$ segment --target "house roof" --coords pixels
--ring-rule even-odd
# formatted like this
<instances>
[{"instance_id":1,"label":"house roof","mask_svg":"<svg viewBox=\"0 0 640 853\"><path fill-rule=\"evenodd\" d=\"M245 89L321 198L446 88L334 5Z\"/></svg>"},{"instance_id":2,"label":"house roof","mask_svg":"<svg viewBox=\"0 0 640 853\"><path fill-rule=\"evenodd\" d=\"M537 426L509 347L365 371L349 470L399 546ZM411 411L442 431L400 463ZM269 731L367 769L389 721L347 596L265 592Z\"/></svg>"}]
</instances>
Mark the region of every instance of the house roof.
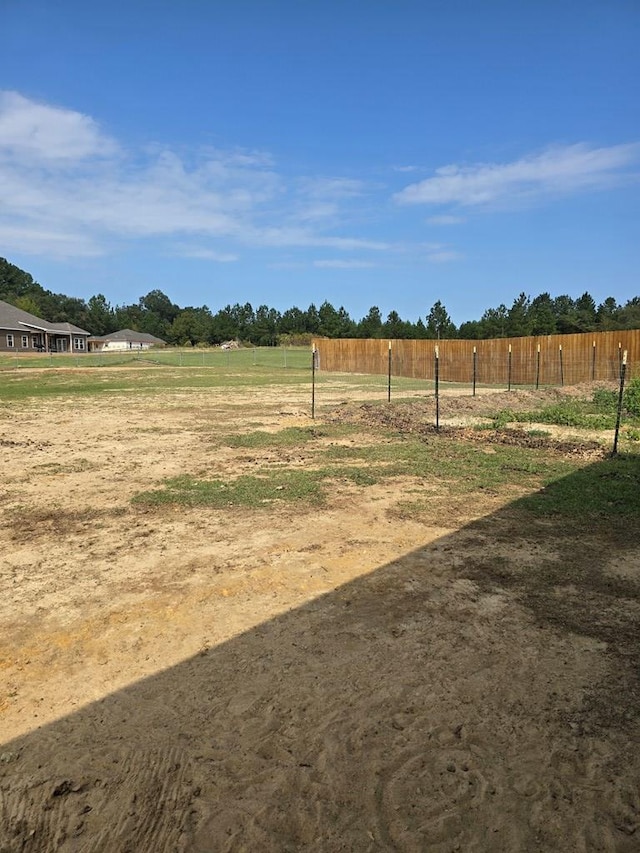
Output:
<instances>
[{"instance_id":1,"label":"house roof","mask_svg":"<svg viewBox=\"0 0 640 853\"><path fill-rule=\"evenodd\" d=\"M42 319L6 302L0 300L0 328L19 332L44 331L48 333L64 333L69 334L74 333L88 336L90 333L70 323L53 323Z\"/></svg>"},{"instance_id":2,"label":"house roof","mask_svg":"<svg viewBox=\"0 0 640 853\"><path fill-rule=\"evenodd\" d=\"M92 336L92 340L97 341L123 341L155 343L165 343L165 341L148 333L134 331L130 329L124 329L102 336Z\"/></svg>"},{"instance_id":3,"label":"house roof","mask_svg":"<svg viewBox=\"0 0 640 853\"><path fill-rule=\"evenodd\" d=\"M134 332L133 329L122 329L118 332L113 332L109 335L102 335L99 340L106 341L144 341L150 344L162 344L166 342L159 338L154 335L151 335L147 332Z\"/></svg>"}]
</instances>

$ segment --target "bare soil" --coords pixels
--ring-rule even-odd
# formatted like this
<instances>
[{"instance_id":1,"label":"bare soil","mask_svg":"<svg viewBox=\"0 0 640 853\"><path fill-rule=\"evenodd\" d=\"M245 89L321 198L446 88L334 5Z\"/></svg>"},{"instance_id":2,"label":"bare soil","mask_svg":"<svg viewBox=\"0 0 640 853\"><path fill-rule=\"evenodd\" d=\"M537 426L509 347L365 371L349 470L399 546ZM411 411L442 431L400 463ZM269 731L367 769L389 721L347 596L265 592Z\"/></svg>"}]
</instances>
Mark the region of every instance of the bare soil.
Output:
<instances>
[{"instance_id":1,"label":"bare soil","mask_svg":"<svg viewBox=\"0 0 640 853\"><path fill-rule=\"evenodd\" d=\"M260 510L138 507L130 498L175 474L231 476L267 465L305 465L304 450L242 450L219 446L219 433L310 424L306 390L263 390L247 394L213 390L43 400L0 410L1 511L0 548L0 851L195 851L434 851L636 851L640 849L640 694L638 690L640 555L637 537L618 529L568 530L566 524L524 522L512 500L527 491L516 484L508 494L449 495L442 482L402 479L363 489L345 481L333 483L328 507L312 511L276 501ZM433 402L389 408L339 404L345 391L336 386L318 421L346 419L428 433ZM428 521L399 517L394 508L410 487L438 493L438 512ZM441 415L448 430L481 416L486 400L443 396ZM554 452L571 454L596 467L604 451L599 440L554 436ZM482 452L491 452L491 435L467 430Z\"/></svg>"}]
</instances>

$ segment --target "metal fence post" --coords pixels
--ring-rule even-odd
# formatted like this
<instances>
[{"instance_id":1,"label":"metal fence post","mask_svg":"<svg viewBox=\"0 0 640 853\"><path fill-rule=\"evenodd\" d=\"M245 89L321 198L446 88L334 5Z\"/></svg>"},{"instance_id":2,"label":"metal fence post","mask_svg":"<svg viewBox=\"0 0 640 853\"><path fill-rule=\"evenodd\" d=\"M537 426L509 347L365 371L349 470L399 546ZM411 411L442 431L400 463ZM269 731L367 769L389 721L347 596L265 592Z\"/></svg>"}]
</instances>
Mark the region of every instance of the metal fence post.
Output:
<instances>
[{"instance_id":1,"label":"metal fence post","mask_svg":"<svg viewBox=\"0 0 640 853\"><path fill-rule=\"evenodd\" d=\"M435 385L436 415L436 431L439 432L439 348L436 344L434 353L435 357L434 371Z\"/></svg>"},{"instance_id":2,"label":"metal fence post","mask_svg":"<svg viewBox=\"0 0 640 853\"><path fill-rule=\"evenodd\" d=\"M624 395L624 387L627 359L627 352L626 349L621 356L620 371L620 382L615 431L612 455L617 455L619 433Z\"/></svg>"},{"instance_id":3,"label":"metal fence post","mask_svg":"<svg viewBox=\"0 0 640 853\"><path fill-rule=\"evenodd\" d=\"M560 383L562 387L564 384L563 357L562 345L560 343L559 348L559 355L560 377Z\"/></svg>"},{"instance_id":4,"label":"metal fence post","mask_svg":"<svg viewBox=\"0 0 640 853\"><path fill-rule=\"evenodd\" d=\"M311 413L311 418L314 419L315 417L315 384L316 362L316 350L315 345L312 349L312 390Z\"/></svg>"},{"instance_id":5,"label":"metal fence post","mask_svg":"<svg viewBox=\"0 0 640 853\"><path fill-rule=\"evenodd\" d=\"M387 401L390 402L391 398L391 385L392 363L392 345L390 340L388 346L388 372L387 395Z\"/></svg>"},{"instance_id":6,"label":"metal fence post","mask_svg":"<svg viewBox=\"0 0 640 853\"><path fill-rule=\"evenodd\" d=\"M476 396L476 391L477 369L477 349L475 345L473 348L473 396Z\"/></svg>"}]
</instances>

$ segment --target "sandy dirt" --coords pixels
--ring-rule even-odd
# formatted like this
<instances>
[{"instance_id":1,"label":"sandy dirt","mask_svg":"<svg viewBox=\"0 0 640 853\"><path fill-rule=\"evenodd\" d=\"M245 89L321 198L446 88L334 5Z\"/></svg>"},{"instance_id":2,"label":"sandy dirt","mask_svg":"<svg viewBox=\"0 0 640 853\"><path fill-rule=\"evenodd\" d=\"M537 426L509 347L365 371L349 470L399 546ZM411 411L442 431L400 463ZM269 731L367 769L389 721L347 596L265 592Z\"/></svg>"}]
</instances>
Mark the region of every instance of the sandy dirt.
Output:
<instances>
[{"instance_id":1,"label":"sandy dirt","mask_svg":"<svg viewBox=\"0 0 640 853\"><path fill-rule=\"evenodd\" d=\"M242 394L227 389L43 400L0 409L0 457L2 461L0 553L0 851L195 851L435 851L640 851L640 697L637 683L640 565L638 546L598 532L577 538L549 524L523 530L510 502L523 493L439 496L438 512L427 522L399 518L394 508L409 486L443 491L442 483L400 481L362 489L349 482L333 482L328 507L311 511L276 502L259 510L151 507L132 505L131 497L177 474L233 476L266 465L305 465L304 451L230 449L216 442L220 433L311 424L306 389ZM480 415L480 403L467 399L442 405L450 424ZM331 401L328 385L318 419L347 417L337 384ZM584 464L597 466L601 452L584 441ZM587 587L576 586L575 560L587 567ZM557 581L565 562L573 568L567 581Z\"/></svg>"}]
</instances>

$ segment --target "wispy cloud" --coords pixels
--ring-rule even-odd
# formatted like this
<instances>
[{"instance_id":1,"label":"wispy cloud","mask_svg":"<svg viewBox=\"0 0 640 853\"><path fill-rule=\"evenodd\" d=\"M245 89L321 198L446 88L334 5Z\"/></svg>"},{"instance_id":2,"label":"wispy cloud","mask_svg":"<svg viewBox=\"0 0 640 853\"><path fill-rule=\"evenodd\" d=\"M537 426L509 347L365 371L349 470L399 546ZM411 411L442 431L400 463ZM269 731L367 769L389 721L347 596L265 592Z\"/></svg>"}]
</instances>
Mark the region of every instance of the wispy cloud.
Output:
<instances>
[{"instance_id":1,"label":"wispy cloud","mask_svg":"<svg viewBox=\"0 0 640 853\"><path fill-rule=\"evenodd\" d=\"M117 144L103 132L92 118L75 111L37 103L14 91L0 91L0 157L16 153L22 158L30 158L59 162L81 160L90 157L112 157L118 150Z\"/></svg>"},{"instance_id":2,"label":"wispy cloud","mask_svg":"<svg viewBox=\"0 0 640 853\"><path fill-rule=\"evenodd\" d=\"M104 254L103 248L88 235L73 233L67 233L62 229L38 227L33 224L23 225L14 225L2 222L0 217L0 244L4 252L8 249L24 254L43 254L53 257L98 257Z\"/></svg>"},{"instance_id":3,"label":"wispy cloud","mask_svg":"<svg viewBox=\"0 0 640 853\"><path fill-rule=\"evenodd\" d=\"M465 222L465 218L460 216L450 215L443 214L445 215L438 215L432 216L427 219L427 224L435 226L451 226L463 223Z\"/></svg>"},{"instance_id":4,"label":"wispy cloud","mask_svg":"<svg viewBox=\"0 0 640 853\"><path fill-rule=\"evenodd\" d=\"M458 260L463 257L462 253L447 243L428 242L421 245L421 247L424 252L426 259L429 263L445 263Z\"/></svg>"},{"instance_id":5,"label":"wispy cloud","mask_svg":"<svg viewBox=\"0 0 640 853\"><path fill-rule=\"evenodd\" d=\"M457 251L444 249L438 251L427 253L427 260L431 263L447 263L461 259L463 255Z\"/></svg>"},{"instance_id":6,"label":"wispy cloud","mask_svg":"<svg viewBox=\"0 0 640 853\"><path fill-rule=\"evenodd\" d=\"M15 92L0 93L0 242L6 250L62 256L101 254L131 239L173 238L194 243L200 256L226 263L236 259L234 247L323 247L343 252L386 249L388 244L342 233L349 227L351 202L364 192L364 184L348 178L326 177L286 178L278 172L270 154L264 152L207 148L180 151L156 144L133 150L105 133L93 118L65 108L37 103Z\"/></svg>"},{"instance_id":7,"label":"wispy cloud","mask_svg":"<svg viewBox=\"0 0 640 853\"><path fill-rule=\"evenodd\" d=\"M312 263L317 268L342 269L360 269L371 268L376 265L372 262L361 260L337 259L328 259L324 260L317 260Z\"/></svg>"},{"instance_id":8,"label":"wispy cloud","mask_svg":"<svg viewBox=\"0 0 640 853\"><path fill-rule=\"evenodd\" d=\"M465 166L449 165L436 170L435 176L408 186L394 197L399 204L453 204L462 206L503 205L527 199L531 200L554 195L566 195L588 190L601 190L620 184L629 174L630 168L640 160L640 144L636 143L597 148L582 143L568 146L558 146L507 164L482 163Z\"/></svg>"},{"instance_id":9,"label":"wispy cloud","mask_svg":"<svg viewBox=\"0 0 640 853\"><path fill-rule=\"evenodd\" d=\"M221 263L232 263L238 261L238 255L214 250L204 247L181 244L175 244L172 248L173 253L181 257L205 260Z\"/></svg>"}]
</instances>

